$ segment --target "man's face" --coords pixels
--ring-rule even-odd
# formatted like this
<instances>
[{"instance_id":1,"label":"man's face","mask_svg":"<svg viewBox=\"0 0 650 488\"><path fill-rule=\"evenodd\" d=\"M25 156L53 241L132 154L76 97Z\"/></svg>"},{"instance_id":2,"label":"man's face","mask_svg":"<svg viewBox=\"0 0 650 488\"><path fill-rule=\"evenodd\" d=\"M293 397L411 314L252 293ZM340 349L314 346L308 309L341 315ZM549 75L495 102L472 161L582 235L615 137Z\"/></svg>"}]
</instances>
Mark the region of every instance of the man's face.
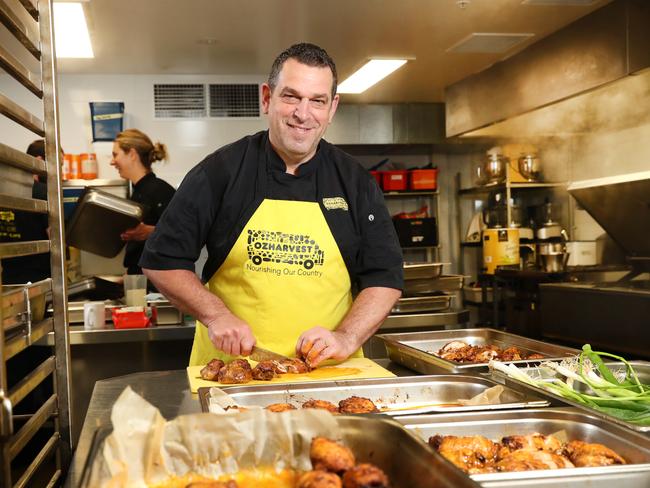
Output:
<instances>
[{"instance_id":1,"label":"man's face","mask_svg":"<svg viewBox=\"0 0 650 488\"><path fill-rule=\"evenodd\" d=\"M290 58L284 63L278 78L277 85L272 92L267 83L263 85L262 102L264 113L269 115L269 137L274 148L287 164L297 164L307 161L315 154L318 144L335 113L338 103L338 94L333 99L331 94L333 81L331 70L327 67L310 67Z\"/></svg>"}]
</instances>

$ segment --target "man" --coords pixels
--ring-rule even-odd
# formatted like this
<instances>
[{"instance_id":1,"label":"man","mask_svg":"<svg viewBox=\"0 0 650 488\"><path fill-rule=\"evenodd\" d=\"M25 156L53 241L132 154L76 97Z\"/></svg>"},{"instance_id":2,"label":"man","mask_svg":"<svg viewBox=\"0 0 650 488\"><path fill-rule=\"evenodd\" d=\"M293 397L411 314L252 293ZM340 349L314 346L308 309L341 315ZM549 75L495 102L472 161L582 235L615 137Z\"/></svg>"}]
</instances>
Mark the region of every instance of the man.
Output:
<instances>
[{"instance_id":1,"label":"man","mask_svg":"<svg viewBox=\"0 0 650 488\"><path fill-rule=\"evenodd\" d=\"M194 168L186 177L149 240L140 263L146 275L169 300L198 319L190 365L201 365L218 356L218 350L228 355L248 355L255 344L285 355L301 355L314 366L326 359L342 360L360 353L361 345L372 336L399 297L403 283L401 251L380 190L369 173L345 153L321 139L338 106L336 66L324 50L311 44L296 44L279 55L273 65L268 81L262 87L262 106L269 119L269 129L219 149ZM193 264L205 243L209 254L203 272L204 286L193 273ZM353 284L360 291L353 303L351 292Z\"/></svg>"},{"instance_id":2,"label":"man","mask_svg":"<svg viewBox=\"0 0 650 488\"><path fill-rule=\"evenodd\" d=\"M0 213L0 242L34 241L39 240L48 240L48 215L16 210L2 209ZM50 252L35 255L2 259L2 284L22 284L30 282L36 282L50 277ZM34 175L34 182L32 188L32 199L47 200L47 187L45 178ZM37 159L45 160L45 147L44 140L36 140L30 144L26 152Z\"/></svg>"}]
</instances>

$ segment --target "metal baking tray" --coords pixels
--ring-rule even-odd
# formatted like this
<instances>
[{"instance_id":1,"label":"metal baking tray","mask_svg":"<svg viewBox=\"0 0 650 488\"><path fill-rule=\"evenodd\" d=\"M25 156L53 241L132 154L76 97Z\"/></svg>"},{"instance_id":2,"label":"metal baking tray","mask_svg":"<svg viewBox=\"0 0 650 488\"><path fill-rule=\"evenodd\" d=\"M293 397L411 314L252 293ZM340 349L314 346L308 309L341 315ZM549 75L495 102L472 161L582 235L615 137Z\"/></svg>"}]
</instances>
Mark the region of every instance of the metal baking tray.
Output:
<instances>
[{"instance_id":1,"label":"metal baking tray","mask_svg":"<svg viewBox=\"0 0 650 488\"><path fill-rule=\"evenodd\" d=\"M459 399L468 399L499 383L488 378L454 375L436 375L429 376L316 382L293 384L280 384L222 387L236 403L242 406L265 406L275 403L291 403L298 407L304 402L311 399L325 400L337 404L342 400L353 395L371 399L383 413L390 416L420 414L431 412L449 412L522 408L538 408L550 404L536 395L526 394L506 387L501 397L502 403L493 405L464 406L454 403ZM198 390L202 410L208 412L210 387L203 387Z\"/></svg>"},{"instance_id":2,"label":"metal baking tray","mask_svg":"<svg viewBox=\"0 0 650 488\"><path fill-rule=\"evenodd\" d=\"M512 435L525 435L537 432L547 435L563 431L568 439L603 444L612 449L624 458L630 464L589 468L570 468L554 470L545 470L480 474L470 475L473 479L480 482L503 479L516 480L578 475L596 476L601 474L637 471L650 471L650 439L644 436L573 408L550 408L513 411L487 412L400 417L395 419L426 441L434 434L464 436L481 435L498 442L502 437Z\"/></svg>"},{"instance_id":3,"label":"metal baking tray","mask_svg":"<svg viewBox=\"0 0 650 488\"><path fill-rule=\"evenodd\" d=\"M621 425L638 432L650 433L650 426L645 426L634 424L612 416L589 407L583 404L563 397L512 378L507 377L499 372L493 370L491 377L497 381L522 391L528 391L533 392L541 397L551 399L554 403L561 402L565 404L571 405L594 416L601 418L618 425ZM650 362L644 361L629 361L637 373L640 381L645 384L650 384ZM548 368L537 366L521 368L524 372L535 375L541 378L550 378L555 376L554 372ZM625 366L618 362L614 363L606 362L609 367L619 365L623 371ZM586 385L578 384L578 386L585 393L590 391Z\"/></svg>"},{"instance_id":4,"label":"metal baking tray","mask_svg":"<svg viewBox=\"0 0 650 488\"><path fill-rule=\"evenodd\" d=\"M389 419L374 417L350 416L337 416L336 420L341 430L343 443L352 450L358 463L368 462L377 465L387 474L393 487L444 488L481 488L476 482L432 451L414 435L406 430L398 423ZM85 464L80 487L90 488L90 477L92 465L110 431L105 428L96 432Z\"/></svg>"},{"instance_id":5,"label":"metal baking tray","mask_svg":"<svg viewBox=\"0 0 650 488\"><path fill-rule=\"evenodd\" d=\"M392 314L401 313L410 313L433 312L441 311L449 309L451 305L452 296L443 294L438 295L406 298L400 298L394 306L391 311Z\"/></svg>"},{"instance_id":6,"label":"metal baking tray","mask_svg":"<svg viewBox=\"0 0 650 488\"><path fill-rule=\"evenodd\" d=\"M427 278L421 279L404 280L404 292L405 296L415 296L425 294L430 294L436 292L453 292L461 290L465 279L464 275L443 275L434 279Z\"/></svg>"},{"instance_id":7,"label":"metal baking tray","mask_svg":"<svg viewBox=\"0 0 650 488\"><path fill-rule=\"evenodd\" d=\"M403 266L405 280L424 279L434 279L440 277L442 274L443 265L450 263L405 263Z\"/></svg>"},{"instance_id":8,"label":"metal baking tray","mask_svg":"<svg viewBox=\"0 0 650 488\"><path fill-rule=\"evenodd\" d=\"M2 285L2 327L6 331L26 325L30 322L35 323L42 321L44 317L46 308L46 295L51 292L51 278L29 284Z\"/></svg>"},{"instance_id":9,"label":"metal baking tray","mask_svg":"<svg viewBox=\"0 0 650 488\"><path fill-rule=\"evenodd\" d=\"M477 328L406 333L380 334L375 336L383 341L391 360L423 374L435 374L456 373L471 374L488 371L487 363L462 363L445 360L434 354L447 343L454 340L461 340L473 345L491 344L501 347L516 346L526 353L538 353L545 356L544 360L559 359L577 354L578 350L531 339L525 337L488 328ZM519 360L511 362L515 364L536 364L543 360Z\"/></svg>"},{"instance_id":10,"label":"metal baking tray","mask_svg":"<svg viewBox=\"0 0 650 488\"><path fill-rule=\"evenodd\" d=\"M80 197L74 212L66 226L66 243L77 248L106 257L114 257L120 252L125 243L120 237L121 233L138 225L142 220L144 212L143 207L136 202L88 187Z\"/></svg>"},{"instance_id":11,"label":"metal baking tray","mask_svg":"<svg viewBox=\"0 0 650 488\"><path fill-rule=\"evenodd\" d=\"M639 472L628 472L594 476L590 475L566 476L561 476L537 479L488 481L480 483L483 488L610 488L617 486L628 488L648 488L650 485L650 471L643 471Z\"/></svg>"}]
</instances>

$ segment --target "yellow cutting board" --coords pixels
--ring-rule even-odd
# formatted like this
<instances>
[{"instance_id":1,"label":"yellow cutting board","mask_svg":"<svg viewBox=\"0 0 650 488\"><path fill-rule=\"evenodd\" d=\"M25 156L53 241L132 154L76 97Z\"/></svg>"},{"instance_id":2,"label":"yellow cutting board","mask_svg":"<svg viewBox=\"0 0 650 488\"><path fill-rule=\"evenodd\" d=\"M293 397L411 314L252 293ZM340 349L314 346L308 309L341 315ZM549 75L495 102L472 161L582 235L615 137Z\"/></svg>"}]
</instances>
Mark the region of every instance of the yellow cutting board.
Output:
<instances>
[{"instance_id":1,"label":"yellow cutting board","mask_svg":"<svg viewBox=\"0 0 650 488\"><path fill-rule=\"evenodd\" d=\"M318 381L341 380L394 377L395 375L386 369L380 366L370 359L366 358L351 358L339 364L326 362L324 365L308 373L302 374L283 374L269 381L263 381L255 380L239 385L226 385L218 382L205 380L200 377L200 371L204 366L191 366L187 367L187 372L191 390L192 393L196 393L199 387L211 387L216 386L221 387L234 386L261 385ZM249 360L253 367L256 363L255 361Z\"/></svg>"}]
</instances>

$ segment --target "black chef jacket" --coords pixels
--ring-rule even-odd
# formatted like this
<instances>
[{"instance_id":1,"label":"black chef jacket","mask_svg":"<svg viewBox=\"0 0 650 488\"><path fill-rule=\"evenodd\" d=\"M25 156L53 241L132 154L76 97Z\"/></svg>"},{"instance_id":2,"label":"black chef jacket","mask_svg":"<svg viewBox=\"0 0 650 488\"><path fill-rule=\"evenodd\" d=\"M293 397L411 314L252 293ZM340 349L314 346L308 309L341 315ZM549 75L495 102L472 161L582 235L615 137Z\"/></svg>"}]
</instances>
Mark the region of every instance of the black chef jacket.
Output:
<instances>
[{"instance_id":1,"label":"black chef jacket","mask_svg":"<svg viewBox=\"0 0 650 488\"><path fill-rule=\"evenodd\" d=\"M46 230L48 226L48 214L43 214L4 209L0 211L0 242L14 242L44 240L49 240ZM2 259L2 284L23 284L29 282L35 282L50 277L50 252L33 255ZM35 181L32 188L32 199L47 200L47 184Z\"/></svg>"},{"instance_id":2,"label":"black chef jacket","mask_svg":"<svg viewBox=\"0 0 650 488\"><path fill-rule=\"evenodd\" d=\"M386 208L381 190L367 171L349 155L322 139L314 158L300 165L297 176L286 173L286 165L273 149L268 138L268 132L264 131L244 138L211 154L188 173L155 230L147 241L140 263L143 268L164 270L179 269L194 270L194 264L205 244L208 251L208 259L204 267L202 279L207 282L223 263L245 225L261 202L256 198L257 180L260 174L266 178L266 198L280 200L317 201L319 193L323 198L319 204L344 260L354 287L361 289L376 286L403 289L402 255L392 221ZM265 171L258 171L260 165L265 165Z\"/></svg>"},{"instance_id":3,"label":"black chef jacket","mask_svg":"<svg viewBox=\"0 0 650 488\"><path fill-rule=\"evenodd\" d=\"M173 187L163 180L156 177L154 173L150 172L143 177L134 185L132 194L130 199L143 205L144 209L144 213L143 224L156 226L164 211L174 195L175 191ZM138 266L138 262L143 251L146 241L129 241L126 245L124 260L124 266L127 270L127 274L141 274L143 270Z\"/></svg>"}]
</instances>

